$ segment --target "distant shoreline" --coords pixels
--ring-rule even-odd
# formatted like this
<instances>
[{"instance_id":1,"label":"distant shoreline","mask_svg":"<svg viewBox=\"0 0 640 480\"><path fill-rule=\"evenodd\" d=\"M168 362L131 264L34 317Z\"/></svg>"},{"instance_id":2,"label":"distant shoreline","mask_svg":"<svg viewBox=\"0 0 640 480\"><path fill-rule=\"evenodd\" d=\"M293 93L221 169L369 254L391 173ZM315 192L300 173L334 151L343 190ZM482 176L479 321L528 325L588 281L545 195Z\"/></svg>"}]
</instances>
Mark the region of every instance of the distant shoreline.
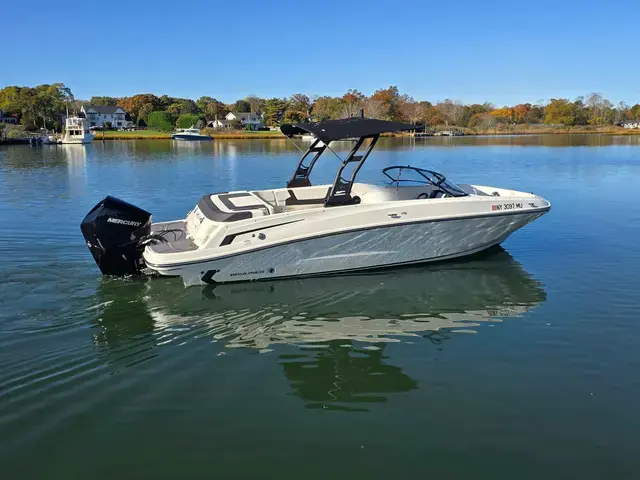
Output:
<instances>
[{"instance_id":1,"label":"distant shoreline","mask_svg":"<svg viewBox=\"0 0 640 480\"><path fill-rule=\"evenodd\" d=\"M640 136L640 129L609 128L595 127L568 127L566 128L527 128L491 130L478 132L471 129L459 129L464 132L464 136L485 137L527 136L554 135L592 135L621 136ZM171 133L157 132L145 130L131 132L113 131L104 131L104 141L151 140L171 140ZM211 134L213 140L247 140L258 139L279 140L287 138L279 132L265 131L264 132L238 133L217 133ZM16 139L0 139L0 146L7 145L29 144L28 139L20 138ZM383 137L411 138L411 134L403 133L382 134ZM94 138L94 142L99 142L103 140L102 132L98 132ZM455 137L437 137L432 138L453 138Z\"/></svg>"},{"instance_id":2,"label":"distant shoreline","mask_svg":"<svg viewBox=\"0 0 640 480\"><path fill-rule=\"evenodd\" d=\"M640 135L640 129L627 129L619 127L608 128L596 127L570 127L560 128L556 127L548 128L527 127L523 128L505 128L492 130L476 131L469 129L462 129L465 136L498 136L521 135L571 135L575 134L600 135ZM110 131L104 132L104 140L166 140L171 139L171 133L155 132L141 130L132 132ZM278 132L263 132L215 133L211 134L213 139L236 139L240 140L255 139L285 139L284 135ZM103 133L98 131L93 141L102 141ZM409 137L409 134L399 133L384 136Z\"/></svg>"},{"instance_id":3,"label":"distant shoreline","mask_svg":"<svg viewBox=\"0 0 640 480\"><path fill-rule=\"evenodd\" d=\"M487 129L477 130L465 128L461 129L465 135L476 135L480 136L499 135L553 135L558 134L567 135L576 134L621 135L640 135L640 129L634 129L612 126L572 126L568 127L552 126L516 125L518 126L504 126L494 129Z\"/></svg>"},{"instance_id":4,"label":"distant shoreline","mask_svg":"<svg viewBox=\"0 0 640 480\"><path fill-rule=\"evenodd\" d=\"M104 131L104 140L162 140L171 139L172 132L161 132L145 130L139 130L135 131ZM258 131L256 132L220 133L215 133L211 134L213 139L281 139L286 138L280 132L264 131ZM97 131L93 141L99 141L103 139L103 131Z\"/></svg>"}]
</instances>

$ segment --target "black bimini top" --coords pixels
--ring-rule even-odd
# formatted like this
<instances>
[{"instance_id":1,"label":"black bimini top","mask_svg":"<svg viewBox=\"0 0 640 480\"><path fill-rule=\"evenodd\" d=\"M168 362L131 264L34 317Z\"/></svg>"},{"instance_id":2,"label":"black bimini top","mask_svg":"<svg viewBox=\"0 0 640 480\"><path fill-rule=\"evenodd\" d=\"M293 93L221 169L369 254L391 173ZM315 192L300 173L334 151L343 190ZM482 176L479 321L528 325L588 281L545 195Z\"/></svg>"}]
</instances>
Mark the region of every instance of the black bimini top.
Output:
<instances>
[{"instance_id":1,"label":"black bimini top","mask_svg":"<svg viewBox=\"0 0 640 480\"><path fill-rule=\"evenodd\" d=\"M280 128L283 134L289 137L309 133L326 143L342 139L354 137L366 137L376 135L383 133L407 130L412 130L418 128L414 125L396 122L358 117L344 119L296 124L283 124Z\"/></svg>"}]
</instances>

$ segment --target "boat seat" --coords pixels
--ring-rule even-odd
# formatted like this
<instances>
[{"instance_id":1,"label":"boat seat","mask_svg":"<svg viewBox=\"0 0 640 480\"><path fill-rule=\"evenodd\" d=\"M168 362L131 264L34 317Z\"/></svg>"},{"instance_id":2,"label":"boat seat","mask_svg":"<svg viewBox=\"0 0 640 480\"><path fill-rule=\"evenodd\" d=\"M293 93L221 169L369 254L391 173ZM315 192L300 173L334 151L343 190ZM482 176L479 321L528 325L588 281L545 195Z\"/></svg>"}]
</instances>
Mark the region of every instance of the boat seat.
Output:
<instances>
[{"instance_id":1,"label":"boat seat","mask_svg":"<svg viewBox=\"0 0 640 480\"><path fill-rule=\"evenodd\" d=\"M280 213L286 211L318 207L323 205L330 188L324 187L307 187L296 189L281 189L266 191L262 191L250 192L270 207L272 213Z\"/></svg>"},{"instance_id":2,"label":"boat seat","mask_svg":"<svg viewBox=\"0 0 640 480\"><path fill-rule=\"evenodd\" d=\"M198 204L200 211L210 220L217 222L230 222L270 215L272 210L268 203L257 196L249 192L228 192L230 193L209 194L202 197Z\"/></svg>"}]
</instances>

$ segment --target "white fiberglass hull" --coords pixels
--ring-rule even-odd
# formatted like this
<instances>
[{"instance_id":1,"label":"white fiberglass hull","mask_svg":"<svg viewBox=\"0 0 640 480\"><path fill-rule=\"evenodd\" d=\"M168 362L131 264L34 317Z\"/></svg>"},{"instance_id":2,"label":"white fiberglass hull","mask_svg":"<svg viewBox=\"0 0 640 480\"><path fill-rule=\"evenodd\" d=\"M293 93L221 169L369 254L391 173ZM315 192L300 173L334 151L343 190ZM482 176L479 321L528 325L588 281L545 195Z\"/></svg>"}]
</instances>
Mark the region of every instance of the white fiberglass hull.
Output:
<instances>
[{"instance_id":1,"label":"white fiberglass hull","mask_svg":"<svg viewBox=\"0 0 640 480\"><path fill-rule=\"evenodd\" d=\"M94 139L94 135L89 133L82 136L64 136L60 139L58 143L63 144L87 144L92 143Z\"/></svg>"},{"instance_id":2,"label":"white fiberglass hull","mask_svg":"<svg viewBox=\"0 0 640 480\"><path fill-rule=\"evenodd\" d=\"M427 220L418 222L364 229L303 239L209 260L168 266L148 265L160 275L181 276L186 285L247 281L344 273L363 270L450 259L476 253L501 243L512 233L542 215L545 211L536 211L456 219Z\"/></svg>"}]
</instances>

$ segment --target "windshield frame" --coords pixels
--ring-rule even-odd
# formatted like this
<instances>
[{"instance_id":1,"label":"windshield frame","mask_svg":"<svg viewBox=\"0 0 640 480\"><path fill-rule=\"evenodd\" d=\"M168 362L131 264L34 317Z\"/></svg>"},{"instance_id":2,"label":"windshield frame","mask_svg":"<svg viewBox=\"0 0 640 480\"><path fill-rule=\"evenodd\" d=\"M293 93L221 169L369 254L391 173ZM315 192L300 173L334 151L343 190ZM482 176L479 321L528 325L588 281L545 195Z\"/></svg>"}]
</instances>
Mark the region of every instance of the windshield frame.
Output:
<instances>
[{"instance_id":1,"label":"windshield frame","mask_svg":"<svg viewBox=\"0 0 640 480\"><path fill-rule=\"evenodd\" d=\"M390 179L392 183L399 185L402 182L408 182L424 184L433 186L447 194L456 197L468 196L469 194L465 192L458 186L454 183L447 180L445 176L441 173L408 165L404 166L400 165L386 167L381 172ZM409 170L417 173L425 180L415 179L404 179L400 178L403 170ZM394 178L389 172L393 170L398 170L397 178Z\"/></svg>"}]
</instances>

